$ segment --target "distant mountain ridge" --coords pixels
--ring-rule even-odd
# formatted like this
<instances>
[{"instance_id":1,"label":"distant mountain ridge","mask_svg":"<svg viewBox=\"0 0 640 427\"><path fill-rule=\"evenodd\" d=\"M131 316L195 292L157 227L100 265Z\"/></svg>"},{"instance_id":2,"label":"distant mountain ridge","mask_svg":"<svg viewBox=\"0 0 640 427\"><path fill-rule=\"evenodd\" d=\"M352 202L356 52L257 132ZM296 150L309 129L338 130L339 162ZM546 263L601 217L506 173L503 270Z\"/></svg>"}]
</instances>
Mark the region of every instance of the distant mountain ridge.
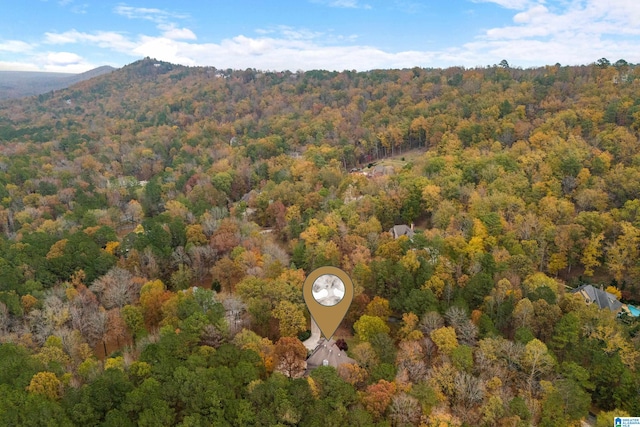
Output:
<instances>
[{"instance_id":1,"label":"distant mountain ridge","mask_svg":"<svg viewBox=\"0 0 640 427\"><path fill-rule=\"evenodd\" d=\"M79 74L63 73L41 72L13 71L0 71L0 100L10 99L14 99L47 93L52 90L60 90L82 81L90 79L116 70L116 68L109 66L102 66Z\"/></svg>"}]
</instances>

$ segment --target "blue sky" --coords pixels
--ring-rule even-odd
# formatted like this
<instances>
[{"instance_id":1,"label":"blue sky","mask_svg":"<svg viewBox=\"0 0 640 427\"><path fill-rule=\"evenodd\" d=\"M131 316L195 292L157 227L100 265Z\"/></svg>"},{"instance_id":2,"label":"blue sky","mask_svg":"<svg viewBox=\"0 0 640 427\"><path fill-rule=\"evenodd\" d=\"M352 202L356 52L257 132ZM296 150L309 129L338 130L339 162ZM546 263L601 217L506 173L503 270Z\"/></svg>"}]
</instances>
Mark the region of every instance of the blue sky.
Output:
<instances>
[{"instance_id":1,"label":"blue sky","mask_svg":"<svg viewBox=\"0 0 640 427\"><path fill-rule=\"evenodd\" d=\"M512 66L527 67L555 64L589 64L604 56L613 62L621 58L633 63L640 63L640 1L636 0L252 0L133 0L124 2L104 0L0 0L0 70L18 70L80 72L102 65L122 66L146 56L184 65L207 65L222 68L272 70L367 70L381 68L437 67L460 66L470 67L492 65L506 59Z\"/></svg>"}]
</instances>

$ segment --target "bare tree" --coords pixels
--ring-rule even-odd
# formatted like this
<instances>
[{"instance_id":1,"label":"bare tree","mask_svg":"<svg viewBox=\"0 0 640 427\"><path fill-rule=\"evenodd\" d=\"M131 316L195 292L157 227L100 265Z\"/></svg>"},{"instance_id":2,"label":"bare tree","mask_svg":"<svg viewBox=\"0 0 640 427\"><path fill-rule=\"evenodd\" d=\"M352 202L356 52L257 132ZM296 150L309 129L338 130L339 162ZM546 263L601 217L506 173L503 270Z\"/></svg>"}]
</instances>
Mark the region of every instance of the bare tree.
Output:
<instances>
[{"instance_id":1,"label":"bare tree","mask_svg":"<svg viewBox=\"0 0 640 427\"><path fill-rule=\"evenodd\" d=\"M455 404L454 409L458 416L466 422L471 422L475 411L474 410L482 402L484 395L484 386L481 380L467 373L458 373L454 380L455 387L454 400Z\"/></svg>"},{"instance_id":2,"label":"bare tree","mask_svg":"<svg viewBox=\"0 0 640 427\"><path fill-rule=\"evenodd\" d=\"M515 370L520 370L521 366L521 361L524 350L524 345L521 343L507 340L503 340L499 345L500 351L500 355L506 360L508 368Z\"/></svg>"},{"instance_id":3,"label":"bare tree","mask_svg":"<svg viewBox=\"0 0 640 427\"><path fill-rule=\"evenodd\" d=\"M396 363L400 370L405 370L411 382L416 383L423 381L426 377L428 370L425 358L425 353L423 347L416 341L404 341L400 343L400 349L398 353Z\"/></svg>"},{"instance_id":4,"label":"bare tree","mask_svg":"<svg viewBox=\"0 0 640 427\"><path fill-rule=\"evenodd\" d=\"M28 314L27 319L28 330L32 335L34 341L39 347L46 341L47 337L53 333L53 329L50 323L46 319L44 315L42 310L34 309Z\"/></svg>"},{"instance_id":5,"label":"bare tree","mask_svg":"<svg viewBox=\"0 0 640 427\"><path fill-rule=\"evenodd\" d=\"M178 246L173 252L171 256L172 266L176 267L180 265L184 265L191 266L191 259L189 255L185 250L183 246Z\"/></svg>"},{"instance_id":6,"label":"bare tree","mask_svg":"<svg viewBox=\"0 0 640 427\"><path fill-rule=\"evenodd\" d=\"M86 359L90 353L90 350L78 330L72 329L68 327L63 328L63 329L56 331L55 335L61 339L64 351L71 356L75 363L79 363Z\"/></svg>"},{"instance_id":7,"label":"bare tree","mask_svg":"<svg viewBox=\"0 0 640 427\"><path fill-rule=\"evenodd\" d=\"M118 267L113 267L103 276L95 280L89 289L96 295L103 306L107 309L111 309L115 307L120 308L128 304L131 304L138 300L141 286L133 280L133 277L129 271Z\"/></svg>"},{"instance_id":8,"label":"bare tree","mask_svg":"<svg viewBox=\"0 0 640 427\"><path fill-rule=\"evenodd\" d=\"M263 250L263 259L265 267L264 267L266 271L271 264L278 262L281 266L285 267L288 266L290 261L287 252L281 247L275 243L269 241L264 243Z\"/></svg>"},{"instance_id":9,"label":"bare tree","mask_svg":"<svg viewBox=\"0 0 640 427\"><path fill-rule=\"evenodd\" d=\"M475 345L477 336L479 331L478 327L468 319L461 324L457 329L456 327L456 332L458 339L461 344L465 344L471 346Z\"/></svg>"},{"instance_id":10,"label":"bare tree","mask_svg":"<svg viewBox=\"0 0 640 427\"><path fill-rule=\"evenodd\" d=\"M72 301L70 310L72 326L80 332L89 345L93 348L105 336L107 325L107 316L105 311L98 302L96 296L83 285L77 287L78 293Z\"/></svg>"},{"instance_id":11,"label":"bare tree","mask_svg":"<svg viewBox=\"0 0 640 427\"><path fill-rule=\"evenodd\" d=\"M44 298L43 304L42 311L47 320L51 325L55 325L60 326L65 322L65 313L64 315L65 304L59 296L52 293L50 293Z\"/></svg>"},{"instance_id":12,"label":"bare tree","mask_svg":"<svg viewBox=\"0 0 640 427\"><path fill-rule=\"evenodd\" d=\"M437 347L430 337L428 336L430 335L425 335L425 337L422 341L421 343L424 349L424 351L425 357L427 362L431 363L432 358L437 355Z\"/></svg>"},{"instance_id":13,"label":"bare tree","mask_svg":"<svg viewBox=\"0 0 640 427\"><path fill-rule=\"evenodd\" d=\"M143 216L143 210L141 204L136 200L131 200L125 208L124 213L124 220L133 224L139 223Z\"/></svg>"},{"instance_id":14,"label":"bare tree","mask_svg":"<svg viewBox=\"0 0 640 427\"><path fill-rule=\"evenodd\" d=\"M446 311L444 316L446 320L447 325L455 328L457 333L457 328L468 319L467 311L457 306L450 306Z\"/></svg>"},{"instance_id":15,"label":"bare tree","mask_svg":"<svg viewBox=\"0 0 640 427\"><path fill-rule=\"evenodd\" d=\"M425 313L420 323L420 328L424 335L424 336L428 336L433 330L438 329L444 326L444 319L439 313L434 311L429 312Z\"/></svg>"},{"instance_id":16,"label":"bare tree","mask_svg":"<svg viewBox=\"0 0 640 427\"><path fill-rule=\"evenodd\" d=\"M422 411L420 403L417 399L405 393L401 393L393 397L389 410L390 415L394 426L418 425Z\"/></svg>"},{"instance_id":17,"label":"bare tree","mask_svg":"<svg viewBox=\"0 0 640 427\"><path fill-rule=\"evenodd\" d=\"M246 311L246 305L240 299L230 296L221 301L225 309L226 316L226 320L230 330L231 334L234 335L241 330L244 325L243 319L243 315Z\"/></svg>"},{"instance_id":18,"label":"bare tree","mask_svg":"<svg viewBox=\"0 0 640 427\"><path fill-rule=\"evenodd\" d=\"M191 267L194 273L196 282L200 282L205 276L213 265L216 258L216 252L211 246L193 246L189 248L188 254L191 261Z\"/></svg>"},{"instance_id":19,"label":"bare tree","mask_svg":"<svg viewBox=\"0 0 640 427\"><path fill-rule=\"evenodd\" d=\"M472 346L475 344L478 332L478 329L476 325L472 323L464 309L456 306L451 306L445 313L446 323L454 328L460 343Z\"/></svg>"}]
</instances>

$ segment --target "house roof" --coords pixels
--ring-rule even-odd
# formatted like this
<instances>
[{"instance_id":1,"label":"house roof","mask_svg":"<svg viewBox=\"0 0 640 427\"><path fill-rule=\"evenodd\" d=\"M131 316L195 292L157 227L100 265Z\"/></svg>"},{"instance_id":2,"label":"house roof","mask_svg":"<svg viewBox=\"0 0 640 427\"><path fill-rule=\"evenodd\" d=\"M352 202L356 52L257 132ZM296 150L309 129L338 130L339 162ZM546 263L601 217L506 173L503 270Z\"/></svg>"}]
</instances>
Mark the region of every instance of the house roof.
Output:
<instances>
[{"instance_id":1,"label":"house roof","mask_svg":"<svg viewBox=\"0 0 640 427\"><path fill-rule=\"evenodd\" d=\"M342 364L356 364L357 362L353 359L349 358L344 351L340 350L333 339L329 340L330 341L320 340L316 348L307 360L307 369L310 370L325 365L325 361L328 366L332 366L335 368Z\"/></svg>"},{"instance_id":2,"label":"house roof","mask_svg":"<svg viewBox=\"0 0 640 427\"><path fill-rule=\"evenodd\" d=\"M396 238L405 235L409 237L413 237L415 233L414 232L410 227L405 224L400 224L402 225L396 225L390 229L390 233Z\"/></svg>"},{"instance_id":3,"label":"house roof","mask_svg":"<svg viewBox=\"0 0 640 427\"><path fill-rule=\"evenodd\" d=\"M250 199L258 195L259 193L255 190L251 190L251 191L243 195L240 201L243 201L247 203L251 200Z\"/></svg>"},{"instance_id":4,"label":"house roof","mask_svg":"<svg viewBox=\"0 0 640 427\"><path fill-rule=\"evenodd\" d=\"M612 311L618 311L622 307L622 303L618 300L616 296L592 285L581 285L581 286L573 290L572 293L580 293L588 303L595 303L602 309L607 308Z\"/></svg>"},{"instance_id":5,"label":"house roof","mask_svg":"<svg viewBox=\"0 0 640 427\"><path fill-rule=\"evenodd\" d=\"M394 170L393 166L387 165L377 165L372 168L371 173L374 175L393 175L395 172L395 168Z\"/></svg>"}]
</instances>

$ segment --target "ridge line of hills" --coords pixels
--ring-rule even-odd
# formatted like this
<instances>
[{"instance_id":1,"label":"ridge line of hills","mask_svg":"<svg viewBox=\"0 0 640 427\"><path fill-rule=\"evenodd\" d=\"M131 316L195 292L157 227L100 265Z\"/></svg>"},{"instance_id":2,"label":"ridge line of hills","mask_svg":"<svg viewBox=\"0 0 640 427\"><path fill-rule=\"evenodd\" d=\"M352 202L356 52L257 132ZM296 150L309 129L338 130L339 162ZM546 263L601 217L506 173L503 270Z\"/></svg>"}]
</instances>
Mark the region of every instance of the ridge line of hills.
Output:
<instances>
[{"instance_id":1,"label":"ridge line of hills","mask_svg":"<svg viewBox=\"0 0 640 427\"><path fill-rule=\"evenodd\" d=\"M0 71L0 100L9 99L16 99L30 96L43 94L53 90L63 89L71 86L79 82L93 78L116 70L116 68L109 66L101 66L79 74L69 73L43 72L21 71Z\"/></svg>"}]
</instances>

